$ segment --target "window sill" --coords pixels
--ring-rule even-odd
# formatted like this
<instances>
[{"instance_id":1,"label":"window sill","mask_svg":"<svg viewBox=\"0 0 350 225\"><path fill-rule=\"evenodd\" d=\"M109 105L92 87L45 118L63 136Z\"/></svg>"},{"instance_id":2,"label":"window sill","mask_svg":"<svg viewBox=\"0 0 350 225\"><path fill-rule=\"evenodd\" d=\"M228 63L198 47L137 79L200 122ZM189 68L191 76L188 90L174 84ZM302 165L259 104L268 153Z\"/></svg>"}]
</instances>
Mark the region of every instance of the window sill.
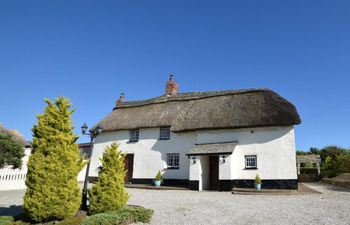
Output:
<instances>
[{"instance_id":1,"label":"window sill","mask_svg":"<svg viewBox=\"0 0 350 225\"><path fill-rule=\"evenodd\" d=\"M136 143L140 140L130 140L126 143Z\"/></svg>"},{"instance_id":2,"label":"window sill","mask_svg":"<svg viewBox=\"0 0 350 225\"><path fill-rule=\"evenodd\" d=\"M170 138L160 138L157 140L170 140Z\"/></svg>"},{"instance_id":3,"label":"window sill","mask_svg":"<svg viewBox=\"0 0 350 225\"><path fill-rule=\"evenodd\" d=\"M252 168L245 168L242 170L258 170L258 168L256 167Z\"/></svg>"},{"instance_id":4,"label":"window sill","mask_svg":"<svg viewBox=\"0 0 350 225\"><path fill-rule=\"evenodd\" d=\"M174 170L181 169L179 167L168 167L167 170Z\"/></svg>"}]
</instances>

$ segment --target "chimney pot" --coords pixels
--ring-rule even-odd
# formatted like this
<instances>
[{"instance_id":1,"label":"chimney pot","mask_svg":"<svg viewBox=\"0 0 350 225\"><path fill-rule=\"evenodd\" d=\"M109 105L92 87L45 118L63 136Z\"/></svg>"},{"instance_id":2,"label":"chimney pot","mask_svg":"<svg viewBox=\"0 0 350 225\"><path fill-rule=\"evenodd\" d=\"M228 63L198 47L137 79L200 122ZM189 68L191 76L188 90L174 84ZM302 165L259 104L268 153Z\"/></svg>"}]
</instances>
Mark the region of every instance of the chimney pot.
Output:
<instances>
[{"instance_id":1,"label":"chimney pot","mask_svg":"<svg viewBox=\"0 0 350 225\"><path fill-rule=\"evenodd\" d=\"M178 85L175 81L174 79L174 75L171 74L169 79L166 83L166 94L173 95L178 93L178 89L179 89Z\"/></svg>"},{"instance_id":2,"label":"chimney pot","mask_svg":"<svg viewBox=\"0 0 350 225\"><path fill-rule=\"evenodd\" d=\"M122 102L125 102L125 94L124 93L120 93L120 96L116 103L116 107L119 107Z\"/></svg>"}]
</instances>

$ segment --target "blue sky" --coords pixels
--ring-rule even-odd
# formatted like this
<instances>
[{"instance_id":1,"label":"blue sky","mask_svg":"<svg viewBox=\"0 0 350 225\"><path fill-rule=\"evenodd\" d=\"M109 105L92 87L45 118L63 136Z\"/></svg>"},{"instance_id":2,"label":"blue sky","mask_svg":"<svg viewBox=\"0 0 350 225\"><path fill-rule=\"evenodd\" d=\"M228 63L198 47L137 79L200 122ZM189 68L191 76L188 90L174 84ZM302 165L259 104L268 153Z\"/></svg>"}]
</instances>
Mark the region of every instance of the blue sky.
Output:
<instances>
[{"instance_id":1,"label":"blue sky","mask_svg":"<svg viewBox=\"0 0 350 225\"><path fill-rule=\"evenodd\" d=\"M170 73L174 74L182 92L266 87L275 91L296 105L303 121L296 129L296 148L306 150L311 146L320 147L331 144L350 147L350 90L350 1L189 1L86 1L0 1L0 76L1 80L0 97L0 122L9 128L15 128L25 135L25 139L31 139L31 129L36 120L36 114L41 113L45 107L44 98L52 99L63 95L70 98L76 111L73 117L77 135L81 125L85 121L91 126L111 111L120 92L126 92L126 100L137 100L163 95L165 82Z\"/></svg>"}]
</instances>

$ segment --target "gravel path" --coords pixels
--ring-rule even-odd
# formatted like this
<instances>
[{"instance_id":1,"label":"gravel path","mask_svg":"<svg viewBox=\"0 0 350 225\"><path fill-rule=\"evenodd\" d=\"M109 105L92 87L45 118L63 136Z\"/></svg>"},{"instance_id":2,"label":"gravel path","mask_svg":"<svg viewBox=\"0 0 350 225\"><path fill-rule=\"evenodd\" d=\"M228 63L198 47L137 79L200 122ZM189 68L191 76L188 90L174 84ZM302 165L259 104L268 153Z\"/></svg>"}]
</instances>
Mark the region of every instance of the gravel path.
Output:
<instances>
[{"instance_id":1,"label":"gravel path","mask_svg":"<svg viewBox=\"0 0 350 225\"><path fill-rule=\"evenodd\" d=\"M309 183L308 186L324 194L291 195L287 196L264 196L234 195L229 192L210 192L159 190L127 189L131 196L129 203L154 209L155 213L152 220L151 224L164 225L189 224L245 224L249 225L254 224L315 224L319 225L324 224L333 224L331 225L343 224L350 225L350 190L339 188L318 183ZM20 209L21 204L24 191L0 191L0 214L8 214Z\"/></svg>"},{"instance_id":2,"label":"gravel path","mask_svg":"<svg viewBox=\"0 0 350 225\"><path fill-rule=\"evenodd\" d=\"M154 209L155 213L151 224L163 225L190 224L269 224L332 224L332 225L341 224L350 225L350 191L320 184L309 184L307 185L324 194L295 195L289 196L258 196L236 195L226 192L206 192L184 191L165 191L134 189L127 189L132 196L129 202L131 204L135 204Z\"/></svg>"}]
</instances>

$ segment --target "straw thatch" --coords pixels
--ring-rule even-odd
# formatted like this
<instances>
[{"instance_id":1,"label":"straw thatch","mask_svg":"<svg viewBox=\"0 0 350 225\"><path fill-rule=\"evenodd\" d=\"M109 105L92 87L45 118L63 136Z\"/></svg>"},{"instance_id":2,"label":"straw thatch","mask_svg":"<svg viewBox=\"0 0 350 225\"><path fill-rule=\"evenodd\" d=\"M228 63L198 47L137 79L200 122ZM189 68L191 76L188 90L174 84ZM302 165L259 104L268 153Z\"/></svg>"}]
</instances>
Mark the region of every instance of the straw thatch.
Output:
<instances>
[{"instance_id":1,"label":"straw thatch","mask_svg":"<svg viewBox=\"0 0 350 225\"><path fill-rule=\"evenodd\" d=\"M25 140L18 131L14 130L10 130L5 128L1 123L0 126L0 133L7 134L9 135L14 139L20 144L25 147L30 146L30 143Z\"/></svg>"},{"instance_id":2,"label":"straw thatch","mask_svg":"<svg viewBox=\"0 0 350 225\"><path fill-rule=\"evenodd\" d=\"M235 90L224 91L181 93L173 95L165 95L155 98L143 101L139 101L123 102L101 121L95 126L100 125L104 131L127 130L131 129L170 126L172 132L180 132L207 129L249 128L250 127L277 126L285 126L297 124L301 122L295 107L289 102L271 90L263 89Z\"/></svg>"}]
</instances>

